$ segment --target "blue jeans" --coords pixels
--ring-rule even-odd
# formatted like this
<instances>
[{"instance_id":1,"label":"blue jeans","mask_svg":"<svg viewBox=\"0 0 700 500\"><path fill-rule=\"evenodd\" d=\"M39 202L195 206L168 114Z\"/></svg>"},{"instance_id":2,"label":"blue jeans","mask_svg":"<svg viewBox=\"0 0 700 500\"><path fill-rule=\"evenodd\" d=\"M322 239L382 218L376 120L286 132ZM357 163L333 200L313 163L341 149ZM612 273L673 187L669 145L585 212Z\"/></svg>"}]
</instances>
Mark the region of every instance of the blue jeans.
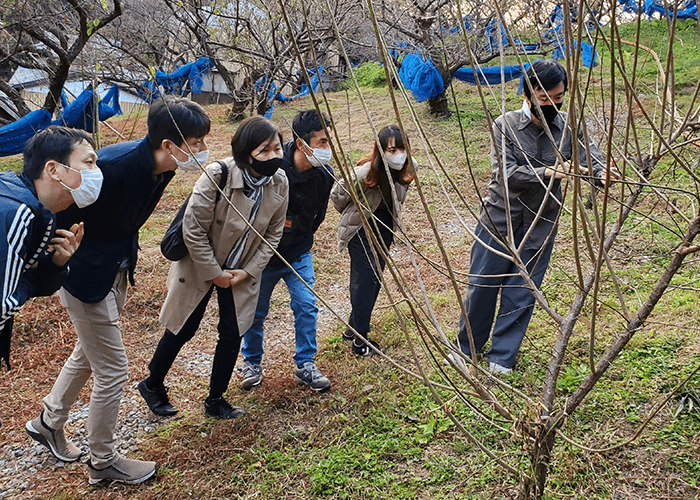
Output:
<instances>
[{"instance_id":1,"label":"blue jeans","mask_svg":"<svg viewBox=\"0 0 700 500\"><path fill-rule=\"evenodd\" d=\"M253 324L244 335L241 350L244 360L254 364L260 364L263 356L263 323L269 311L270 299L275 286L281 278L285 281L290 295L290 305L294 315L296 350L294 360L300 368L306 361L313 361L317 350L316 338L318 309L315 296L288 267L274 268L266 267L262 274L259 299ZM292 267L307 284L313 288L315 278L311 252L307 251L297 261L290 263Z\"/></svg>"},{"instance_id":2,"label":"blue jeans","mask_svg":"<svg viewBox=\"0 0 700 500\"><path fill-rule=\"evenodd\" d=\"M471 250L469 283L464 300L464 305L468 318L477 352L480 352L486 343L493 327L491 346L487 354L488 360L508 368L513 367L532 315L535 301L534 295L525 286L514 263L493 253L476 240ZM554 241L553 236L546 245L538 249L524 249L520 255L535 284L540 287L549 263ZM461 317L458 338L462 352L470 354L468 335L464 317ZM500 243L492 238L480 224L476 230L476 235L487 245L506 252ZM516 245L522 238L522 227L515 235ZM499 296L500 291L500 306L494 323L494 316Z\"/></svg>"}]
</instances>

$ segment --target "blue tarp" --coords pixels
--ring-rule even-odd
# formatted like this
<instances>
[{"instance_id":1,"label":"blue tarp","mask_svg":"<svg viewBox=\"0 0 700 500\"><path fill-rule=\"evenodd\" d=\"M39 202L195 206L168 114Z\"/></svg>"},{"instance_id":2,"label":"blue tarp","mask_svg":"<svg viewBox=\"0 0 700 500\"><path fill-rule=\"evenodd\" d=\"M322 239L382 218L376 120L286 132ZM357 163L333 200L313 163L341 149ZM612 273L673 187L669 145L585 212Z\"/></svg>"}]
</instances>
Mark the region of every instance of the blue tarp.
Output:
<instances>
[{"instance_id":1,"label":"blue tarp","mask_svg":"<svg viewBox=\"0 0 700 500\"><path fill-rule=\"evenodd\" d=\"M277 88L275 82L273 81L268 92L268 98L270 102L270 107L264 116L269 119L272 115L274 105L272 101L275 99L281 102L287 102L303 97L311 93L306 81L303 82L299 93L292 96L285 96L281 93L277 93ZM308 69L307 72L309 76L311 76L310 80L312 89L315 91L320 83L319 79L324 70L324 66L319 66L318 71L314 68ZM264 85L267 81L268 75L264 75L256 81L255 85L258 92L262 91Z\"/></svg>"},{"instance_id":2,"label":"blue tarp","mask_svg":"<svg viewBox=\"0 0 700 500\"><path fill-rule=\"evenodd\" d=\"M473 69L469 67L460 68L455 72L454 77L461 81L475 85L478 77L479 81L482 85L489 84L499 84L503 83L501 76L501 66L488 66L478 68L477 69L479 75L475 76ZM523 73L520 65L508 65L503 67L505 82L522 77ZM530 66L530 62L523 65L526 70Z\"/></svg>"},{"instance_id":3,"label":"blue tarp","mask_svg":"<svg viewBox=\"0 0 700 500\"><path fill-rule=\"evenodd\" d=\"M94 94L92 89L86 89L72 102L65 107L66 99L62 91L61 99L65 106L63 113L57 120L51 121L51 114L44 108L32 112L12 123L0 128L0 157L21 153L27 140L37 132L51 125L61 125L83 129L89 132L93 131ZM116 114L122 113L119 103L119 87L114 83L102 100L98 104L98 112L100 120L104 121Z\"/></svg>"},{"instance_id":4,"label":"blue tarp","mask_svg":"<svg viewBox=\"0 0 700 500\"><path fill-rule=\"evenodd\" d=\"M94 119L94 93L92 89L86 89L71 103L65 108L61 116L51 124L83 129L88 132L92 132ZM123 114L119 102L119 87L114 83L110 89L98 103L98 113L100 121L104 121L118 114Z\"/></svg>"},{"instance_id":5,"label":"blue tarp","mask_svg":"<svg viewBox=\"0 0 700 500\"><path fill-rule=\"evenodd\" d=\"M585 42L581 42L582 59L582 63L587 67L591 68L596 65L597 59L597 52L592 45ZM566 47L563 43L557 48L556 48L552 57L557 59L565 57ZM578 47L578 41L574 40L574 46L576 50Z\"/></svg>"},{"instance_id":6,"label":"blue tarp","mask_svg":"<svg viewBox=\"0 0 700 500\"><path fill-rule=\"evenodd\" d=\"M18 120L5 126L0 129L0 156L7 156L17 154L22 152L25 144L36 132L49 126L51 122L51 114L44 108L31 112Z\"/></svg>"},{"instance_id":7,"label":"blue tarp","mask_svg":"<svg viewBox=\"0 0 700 500\"><path fill-rule=\"evenodd\" d=\"M415 54L409 54L404 57L399 73L399 77L404 86L410 91L417 102L422 102L430 98L441 94L444 90L444 85L442 77L434 65L431 59L425 60L420 56Z\"/></svg>"},{"instance_id":8,"label":"blue tarp","mask_svg":"<svg viewBox=\"0 0 700 500\"><path fill-rule=\"evenodd\" d=\"M667 9L655 0L645 0L643 10L647 15L650 21L652 20L654 14L657 13L663 18L668 13L669 18L674 17L674 12L672 8ZM695 0L685 1L682 7L678 9L675 13L677 19L682 20L692 19L697 21L698 17L698 8ZM634 12L639 12L636 8Z\"/></svg>"},{"instance_id":9,"label":"blue tarp","mask_svg":"<svg viewBox=\"0 0 700 500\"><path fill-rule=\"evenodd\" d=\"M155 81L147 80L142 83L142 89L138 92L141 98L150 103L160 95L158 85L162 85L168 94L184 95L188 81L190 91L194 94L200 94L203 86L203 75L207 74L214 66L212 60L207 57L202 57L196 61L189 63L179 67L174 72L167 74L161 71L157 71L155 75Z\"/></svg>"},{"instance_id":10,"label":"blue tarp","mask_svg":"<svg viewBox=\"0 0 700 500\"><path fill-rule=\"evenodd\" d=\"M402 83L412 94L418 103L438 95L444 91L444 84L441 76L430 59L426 60L416 54L408 54L403 60L399 75ZM523 73L519 65L510 65L502 67L505 80L501 80L501 66L490 66L478 68L476 76L471 66L458 69L453 76L459 80L471 84L476 84L478 79L481 84L500 84L521 77ZM526 70L529 63L524 65Z\"/></svg>"},{"instance_id":11,"label":"blue tarp","mask_svg":"<svg viewBox=\"0 0 700 500\"><path fill-rule=\"evenodd\" d=\"M507 34L502 24L497 22L496 20L492 20L485 29L486 47L489 53L494 53L499 51L499 43L496 32L500 26L500 36L503 47L509 46L509 42ZM526 43L514 38L514 43L518 46L518 50L531 51L537 50L539 48L539 44L535 43L531 44Z\"/></svg>"}]
</instances>

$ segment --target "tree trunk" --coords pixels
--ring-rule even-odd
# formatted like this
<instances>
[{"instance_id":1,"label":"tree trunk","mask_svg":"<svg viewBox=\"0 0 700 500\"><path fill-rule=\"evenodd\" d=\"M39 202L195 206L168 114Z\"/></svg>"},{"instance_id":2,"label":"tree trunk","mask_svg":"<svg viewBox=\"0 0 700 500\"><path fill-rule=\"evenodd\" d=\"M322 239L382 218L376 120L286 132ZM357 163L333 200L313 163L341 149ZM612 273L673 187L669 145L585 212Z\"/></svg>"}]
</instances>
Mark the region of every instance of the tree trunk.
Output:
<instances>
[{"instance_id":1,"label":"tree trunk","mask_svg":"<svg viewBox=\"0 0 700 500\"><path fill-rule=\"evenodd\" d=\"M532 446L530 455L531 473L532 475L530 479L526 479L524 485L518 500L539 500L543 498L551 461L556 433L556 426L549 423L559 421L555 418L547 420L541 424L539 434Z\"/></svg>"},{"instance_id":2,"label":"tree trunk","mask_svg":"<svg viewBox=\"0 0 700 500\"><path fill-rule=\"evenodd\" d=\"M232 122L238 122L243 120L246 116L246 110L249 104L249 100L239 99L235 99L229 112L228 116L228 120Z\"/></svg>"},{"instance_id":3,"label":"tree trunk","mask_svg":"<svg viewBox=\"0 0 700 500\"><path fill-rule=\"evenodd\" d=\"M448 103L447 98L445 92L431 98L430 97L428 101L430 112L432 115L438 118L450 118L452 114L448 107Z\"/></svg>"}]
</instances>

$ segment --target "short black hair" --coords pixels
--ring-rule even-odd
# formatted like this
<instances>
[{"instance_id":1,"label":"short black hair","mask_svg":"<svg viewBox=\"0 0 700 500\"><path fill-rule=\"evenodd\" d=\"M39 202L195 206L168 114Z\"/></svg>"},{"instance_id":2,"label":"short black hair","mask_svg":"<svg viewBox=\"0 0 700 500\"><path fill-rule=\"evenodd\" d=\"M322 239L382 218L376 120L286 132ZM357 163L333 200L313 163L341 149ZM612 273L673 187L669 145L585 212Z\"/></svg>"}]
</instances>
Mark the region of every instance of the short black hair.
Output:
<instances>
[{"instance_id":1,"label":"short black hair","mask_svg":"<svg viewBox=\"0 0 700 500\"><path fill-rule=\"evenodd\" d=\"M203 108L198 104L186 98L174 96L163 96L154 101L150 106L147 120L148 128L148 142L152 150L159 149L163 140L167 139L179 146L188 139L204 137L209 133L211 122Z\"/></svg>"},{"instance_id":2,"label":"short black hair","mask_svg":"<svg viewBox=\"0 0 700 500\"><path fill-rule=\"evenodd\" d=\"M247 118L241 122L238 128L231 139L232 155L239 167L243 167L249 164L248 158L253 151L264 142L270 140L277 134L281 144L283 141L282 134L274 123L260 115L256 115Z\"/></svg>"},{"instance_id":3,"label":"short black hair","mask_svg":"<svg viewBox=\"0 0 700 500\"><path fill-rule=\"evenodd\" d=\"M524 82L523 91L528 100L531 100L531 89L541 89L547 91L552 89L563 82L565 92L568 87L568 77L565 69L557 60L551 59L538 59L532 62L525 72L525 78L531 83Z\"/></svg>"},{"instance_id":4,"label":"short black hair","mask_svg":"<svg viewBox=\"0 0 700 500\"><path fill-rule=\"evenodd\" d=\"M324 130L332 125L329 118L325 113L321 113L321 118L316 109L310 109L308 110L302 110L297 113L292 122L292 128L295 139L300 138L308 144L309 140L319 131Z\"/></svg>"},{"instance_id":5,"label":"short black hair","mask_svg":"<svg viewBox=\"0 0 700 500\"><path fill-rule=\"evenodd\" d=\"M40 178L48 161L52 160L67 165L75 147L85 141L95 148L95 143L90 135L86 131L60 126L49 126L33 135L25 145L23 153L23 169L22 174L29 179L35 180Z\"/></svg>"}]
</instances>

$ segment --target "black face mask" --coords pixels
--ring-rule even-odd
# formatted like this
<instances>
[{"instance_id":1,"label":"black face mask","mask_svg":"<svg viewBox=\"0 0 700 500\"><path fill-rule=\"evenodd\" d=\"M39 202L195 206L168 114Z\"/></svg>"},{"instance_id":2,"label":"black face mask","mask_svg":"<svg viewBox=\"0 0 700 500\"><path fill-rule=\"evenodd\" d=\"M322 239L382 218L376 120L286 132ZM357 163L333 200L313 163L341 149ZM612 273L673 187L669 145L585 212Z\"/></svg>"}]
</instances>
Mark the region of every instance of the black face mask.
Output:
<instances>
[{"instance_id":1,"label":"black face mask","mask_svg":"<svg viewBox=\"0 0 700 500\"><path fill-rule=\"evenodd\" d=\"M554 105L539 105L538 118L542 119L542 117L550 126L558 115L558 110L561 109L563 103L557 103Z\"/></svg>"},{"instance_id":2,"label":"black face mask","mask_svg":"<svg viewBox=\"0 0 700 500\"><path fill-rule=\"evenodd\" d=\"M256 173L262 176L271 176L275 174L278 169L282 166L283 158L274 158L264 161L260 161L253 157L252 157L251 167Z\"/></svg>"}]
</instances>

